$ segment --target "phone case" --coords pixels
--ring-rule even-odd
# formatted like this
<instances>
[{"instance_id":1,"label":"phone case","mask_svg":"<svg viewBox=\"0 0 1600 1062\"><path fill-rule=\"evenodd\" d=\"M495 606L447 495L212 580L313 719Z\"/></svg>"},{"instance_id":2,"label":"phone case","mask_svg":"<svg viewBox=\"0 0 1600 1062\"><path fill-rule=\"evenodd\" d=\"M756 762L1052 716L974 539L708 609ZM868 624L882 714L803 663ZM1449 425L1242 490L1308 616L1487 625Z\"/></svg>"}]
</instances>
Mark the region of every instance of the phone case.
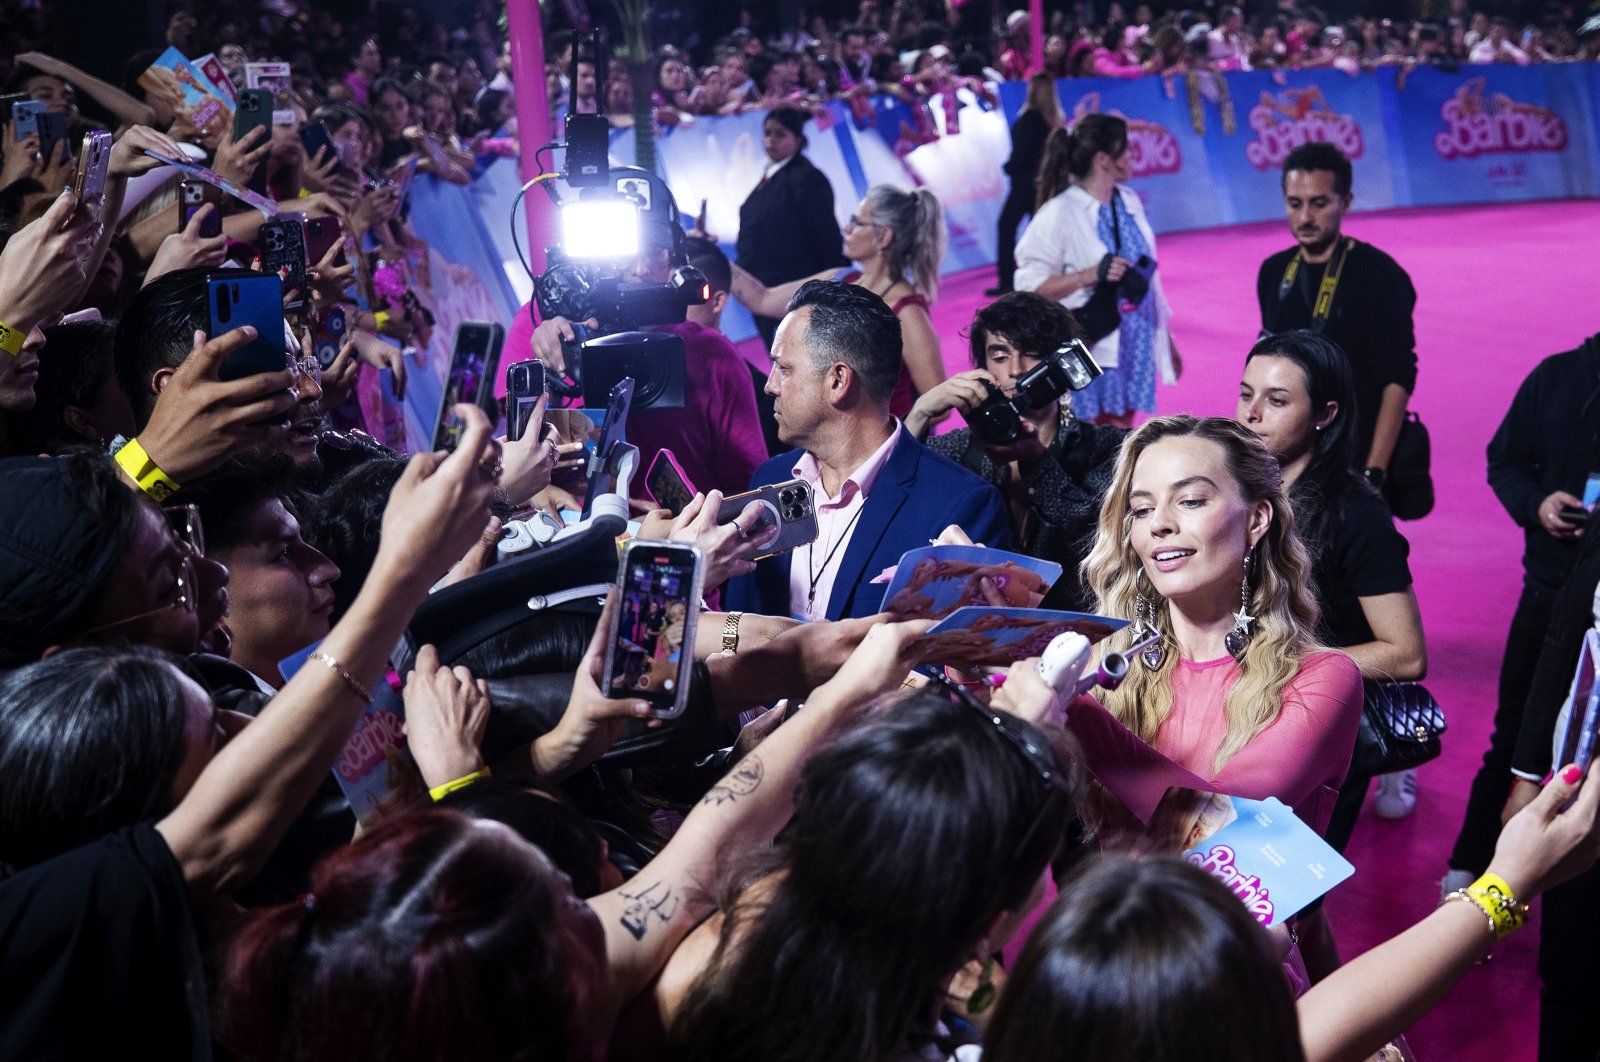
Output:
<instances>
[{"instance_id":1,"label":"phone case","mask_svg":"<svg viewBox=\"0 0 1600 1062\"><path fill-rule=\"evenodd\" d=\"M320 148L325 147L332 157L339 158L337 149L325 124L319 120L301 126L298 133L305 151L307 165L314 160Z\"/></svg>"},{"instance_id":2,"label":"phone case","mask_svg":"<svg viewBox=\"0 0 1600 1062\"><path fill-rule=\"evenodd\" d=\"M104 132L91 132L84 137L74 181L73 190L80 201L101 198L104 193L110 154L113 146L113 136Z\"/></svg>"},{"instance_id":3,"label":"phone case","mask_svg":"<svg viewBox=\"0 0 1600 1062\"><path fill-rule=\"evenodd\" d=\"M786 552L815 541L819 532L811 486L803 480L794 479L770 485L724 499L718 518L718 524L726 524L735 519L752 500L760 500L768 503L762 523L756 528L745 528L752 532L764 530L775 518L782 527L777 538L757 559Z\"/></svg>"},{"instance_id":4,"label":"phone case","mask_svg":"<svg viewBox=\"0 0 1600 1062\"><path fill-rule=\"evenodd\" d=\"M18 142L39 131L38 116L45 111L45 105L42 101L22 100L14 103L12 109L12 118L14 126L15 138Z\"/></svg>"},{"instance_id":5,"label":"phone case","mask_svg":"<svg viewBox=\"0 0 1600 1062\"><path fill-rule=\"evenodd\" d=\"M303 305L305 297L304 288L306 281L307 259L305 240L304 220L302 215L282 215L261 225L257 241L261 261L260 272L281 277L284 290L294 293L295 299L290 308Z\"/></svg>"},{"instance_id":6,"label":"phone case","mask_svg":"<svg viewBox=\"0 0 1600 1062\"><path fill-rule=\"evenodd\" d=\"M433 450L453 450L462 426L453 413L453 406L460 402L471 402L485 409L486 398L491 394L504 334L502 327L495 323L466 321L458 325L453 346L451 360L433 434Z\"/></svg>"},{"instance_id":7,"label":"phone case","mask_svg":"<svg viewBox=\"0 0 1600 1062\"><path fill-rule=\"evenodd\" d=\"M649 702L655 718L674 719L685 711L693 669L695 637L705 567L704 553L694 544L633 539L623 548L617 581L618 593L607 633L607 648L602 677L602 692L609 698L637 698ZM672 559L674 571L662 566L660 585L642 586L630 584L629 574L635 558L645 552ZM618 659L619 647L628 654ZM684 567L690 568L686 577L681 573ZM657 580L645 579L638 582L653 583Z\"/></svg>"},{"instance_id":8,"label":"phone case","mask_svg":"<svg viewBox=\"0 0 1600 1062\"><path fill-rule=\"evenodd\" d=\"M696 490L670 450L663 449L658 452L646 474L646 490L658 505L668 510L676 517L693 500Z\"/></svg>"},{"instance_id":9,"label":"phone case","mask_svg":"<svg viewBox=\"0 0 1600 1062\"><path fill-rule=\"evenodd\" d=\"M68 157L71 157L66 115L41 111L36 119L40 142L40 155L42 159L54 161L59 145L64 142L68 144Z\"/></svg>"},{"instance_id":10,"label":"phone case","mask_svg":"<svg viewBox=\"0 0 1600 1062\"><path fill-rule=\"evenodd\" d=\"M512 442L520 440L525 433L528 420L539 397L545 393L545 366L536 360L527 360L510 366L507 375L507 391L506 420L507 440Z\"/></svg>"},{"instance_id":11,"label":"phone case","mask_svg":"<svg viewBox=\"0 0 1600 1062\"><path fill-rule=\"evenodd\" d=\"M219 370L219 379L230 380L260 373L282 371L286 366L281 281L272 274L252 277L207 278L207 288L211 338L216 337L246 325L254 326L257 332L256 339L226 356Z\"/></svg>"},{"instance_id":12,"label":"phone case","mask_svg":"<svg viewBox=\"0 0 1600 1062\"><path fill-rule=\"evenodd\" d=\"M343 235L338 219L330 217L307 218L303 225L307 267L315 267L327 254L332 247L341 242Z\"/></svg>"},{"instance_id":13,"label":"phone case","mask_svg":"<svg viewBox=\"0 0 1600 1062\"><path fill-rule=\"evenodd\" d=\"M203 238L213 238L222 234L221 193L209 185L185 178L180 184L179 195L179 232L184 230L200 207L209 203L214 209L202 223L199 234Z\"/></svg>"}]
</instances>

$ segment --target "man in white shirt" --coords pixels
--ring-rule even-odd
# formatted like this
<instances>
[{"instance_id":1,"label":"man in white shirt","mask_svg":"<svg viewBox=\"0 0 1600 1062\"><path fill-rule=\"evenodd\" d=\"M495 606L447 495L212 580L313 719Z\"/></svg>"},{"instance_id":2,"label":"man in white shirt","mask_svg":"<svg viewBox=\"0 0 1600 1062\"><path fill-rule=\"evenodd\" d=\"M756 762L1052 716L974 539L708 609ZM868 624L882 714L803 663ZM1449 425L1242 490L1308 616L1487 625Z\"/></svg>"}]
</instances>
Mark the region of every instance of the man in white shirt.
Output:
<instances>
[{"instance_id":1,"label":"man in white shirt","mask_svg":"<svg viewBox=\"0 0 1600 1062\"><path fill-rule=\"evenodd\" d=\"M1528 65L1530 61L1528 54L1511 42L1510 37L1513 26L1510 20L1502 16L1492 20L1488 36L1474 45L1469 54L1469 63L1476 64L1501 63L1513 63L1517 65Z\"/></svg>"},{"instance_id":2,"label":"man in white shirt","mask_svg":"<svg viewBox=\"0 0 1600 1062\"><path fill-rule=\"evenodd\" d=\"M795 294L775 336L767 392L774 396L779 438L799 448L773 458L756 470L752 488L799 478L811 484L819 534L812 543L759 563L754 573L730 581L726 596L728 608L811 620L871 616L880 610L885 584L872 581L907 550L925 545L951 523L960 526L972 540L1003 549L1010 542L1006 511L996 490L976 474L928 449L907 433L887 408L903 361L899 321L881 298L861 286L811 280Z\"/></svg>"}]
</instances>

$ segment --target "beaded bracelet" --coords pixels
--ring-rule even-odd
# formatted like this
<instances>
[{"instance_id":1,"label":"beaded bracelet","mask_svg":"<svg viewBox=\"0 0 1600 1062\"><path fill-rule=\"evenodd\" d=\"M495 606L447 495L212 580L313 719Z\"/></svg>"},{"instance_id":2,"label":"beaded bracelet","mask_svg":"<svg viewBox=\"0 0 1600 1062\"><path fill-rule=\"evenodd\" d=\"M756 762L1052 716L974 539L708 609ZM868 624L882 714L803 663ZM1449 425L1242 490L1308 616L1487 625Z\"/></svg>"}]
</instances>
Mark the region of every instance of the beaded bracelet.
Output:
<instances>
[{"instance_id":1,"label":"beaded bracelet","mask_svg":"<svg viewBox=\"0 0 1600 1062\"><path fill-rule=\"evenodd\" d=\"M314 659L321 663L340 678L351 691L365 703L370 705L373 699L370 689L364 686L340 664L338 660L330 655L319 650L311 654L310 659Z\"/></svg>"}]
</instances>

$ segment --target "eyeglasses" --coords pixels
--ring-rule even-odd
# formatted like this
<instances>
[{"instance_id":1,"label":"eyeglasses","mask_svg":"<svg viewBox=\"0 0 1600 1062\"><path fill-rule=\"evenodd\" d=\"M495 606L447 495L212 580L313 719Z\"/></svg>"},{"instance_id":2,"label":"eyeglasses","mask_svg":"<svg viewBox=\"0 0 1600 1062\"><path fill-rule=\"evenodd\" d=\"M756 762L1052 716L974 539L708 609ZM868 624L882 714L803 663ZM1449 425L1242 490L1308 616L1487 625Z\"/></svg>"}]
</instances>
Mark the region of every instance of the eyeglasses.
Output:
<instances>
[{"instance_id":1,"label":"eyeglasses","mask_svg":"<svg viewBox=\"0 0 1600 1062\"><path fill-rule=\"evenodd\" d=\"M307 378L319 382L322 369L320 361L315 355L299 356L286 354L286 367L294 379Z\"/></svg>"},{"instance_id":2,"label":"eyeglasses","mask_svg":"<svg viewBox=\"0 0 1600 1062\"><path fill-rule=\"evenodd\" d=\"M1035 731L1016 717L983 705L970 692L942 677L936 677L931 685L942 690L953 701L978 714L1003 741L1017 752L1033 773L1037 774L1044 796L1032 820L1013 851L1013 859L1017 859L1028 853L1055 813L1070 805L1072 790L1061 762L1054 749L1038 740Z\"/></svg>"},{"instance_id":3,"label":"eyeglasses","mask_svg":"<svg viewBox=\"0 0 1600 1062\"><path fill-rule=\"evenodd\" d=\"M846 226L847 229L864 227L874 228L879 227L874 223L860 219L852 215L847 221Z\"/></svg>"},{"instance_id":4,"label":"eyeglasses","mask_svg":"<svg viewBox=\"0 0 1600 1062\"><path fill-rule=\"evenodd\" d=\"M204 536L198 509L194 504L165 507L163 513L171 530L180 555L174 582L174 601L82 632L77 637L82 638L101 633L170 611L196 612L198 605L195 559L204 555Z\"/></svg>"}]
</instances>

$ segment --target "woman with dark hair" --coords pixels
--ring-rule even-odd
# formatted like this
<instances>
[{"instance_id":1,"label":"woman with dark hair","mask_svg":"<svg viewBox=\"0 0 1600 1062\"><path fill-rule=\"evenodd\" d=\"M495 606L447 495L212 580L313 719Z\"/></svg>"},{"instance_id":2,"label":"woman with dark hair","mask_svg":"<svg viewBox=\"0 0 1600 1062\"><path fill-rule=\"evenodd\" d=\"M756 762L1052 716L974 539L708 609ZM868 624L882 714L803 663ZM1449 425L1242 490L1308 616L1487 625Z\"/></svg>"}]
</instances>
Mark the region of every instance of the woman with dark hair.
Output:
<instances>
[{"instance_id":1,"label":"woman with dark hair","mask_svg":"<svg viewBox=\"0 0 1600 1062\"><path fill-rule=\"evenodd\" d=\"M1024 106L1010 129L1011 153L1004 166L1009 182L1009 191L1001 210L998 225L998 285L985 293L994 297L1012 291L1016 266L1015 253L1018 225L1034 213L1037 197L1037 178L1046 142L1051 132L1061 127L1063 118L1054 82L1048 74L1039 73L1030 78Z\"/></svg>"},{"instance_id":2,"label":"woman with dark hair","mask_svg":"<svg viewBox=\"0 0 1600 1062\"><path fill-rule=\"evenodd\" d=\"M1374 947L1293 1001L1268 937L1229 888L1197 867L1173 859L1103 857L1086 862L1062 882L1060 897L1034 930L1006 985L985 1039L983 1062L1031 1062L1045 1057L1078 1062L1346 1062L1370 1058L1428 1011L1507 934L1522 926L1534 897L1594 865L1600 846L1600 776L1568 765L1534 803L1509 821L1496 847L1490 873L1402 933ZM1493 874L1498 894L1483 884Z\"/></svg>"},{"instance_id":3,"label":"woman with dark hair","mask_svg":"<svg viewBox=\"0 0 1600 1062\"><path fill-rule=\"evenodd\" d=\"M1100 515L1099 535L1082 569L1097 598L1096 613L1133 618L1127 634L1114 635L1107 643L1132 644L1153 633L1160 641L1140 653L1123 685L1103 695L1104 709L1116 722L1221 793L1260 799L1275 795L1315 829L1323 830L1349 765L1360 716L1362 689L1356 665L1342 653L1326 650L1317 640L1318 611L1307 552L1299 539L1278 463L1261 440L1231 419L1177 416L1152 419L1127 438ZM1081 697L1068 720L1072 729L1101 720L1096 702ZM1153 807L1167 783L1151 771L1139 801ZM1092 759L1094 743L1079 733Z\"/></svg>"},{"instance_id":4,"label":"woman with dark hair","mask_svg":"<svg viewBox=\"0 0 1600 1062\"><path fill-rule=\"evenodd\" d=\"M1093 601L1077 572L1092 543L1099 513L1126 432L1120 428L1086 423L1075 416L1070 393L1018 418L1020 433L1012 442L996 442L966 426L926 440L930 448L962 464L996 486L1007 500L1013 544L1024 553L1062 564L1065 572L1051 603L1073 609L1087 608ZM1018 380L1082 333L1069 310L1032 292L1013 292L978 310L969 332L974 369L960 373L920 398L905 420L906 429L919 438L954 409L968 418L996 393L1014 397Z\"/></svg>"},{"instance_id":5,"label":"woman with dark hair","mask_svg":"<svg viewBox=\"0 0 1600 1062\"><path fill-rule=\"evenodd\" d=\"M735 767L686 818L671 842L628 883L582 902L544 854L507 828L436 811L405 817L379 829L322 868L307 898L260 913L236 939L222 987L227 1043L242 1060L328 1058L351 1052L398 1058L593 1058L611 1039L621 1007L651 984L673 951L706 912L719 863L730 851L765 847L790 812L803 761L847 726L859 705L896 686L917 660L915 645L926 624L876 625L832 680L814 690L806 706ZM593 646L578 675L584 695L598 699L604 645Z\"/></svg>"},{"instance_id":6,"label":"woman with dark hair","mask_svg":"<svg viewBox=\"0 0 1600 1062\"><path fill-rule=\"evenodd\" d=\"M723 900L720 913L693 933L666 968L657 993L680 1057L702 1059L868 1060L943 1057L952 1047L938 1020L952 980L968 964L982 967L980 986L988 981L989 960L1035 903L1045 868L1057 854L1074 803L1069 771L1045 734L1028 723L945 687L893 697L806 766L791 821L772 850L748 861ZM967 1003L973 1013L986 1008L981 986Z\"/></svg>"},{"instance_id":7,"label":"woman with dark hair","mask_svg":"<svg viewBox=\"0 0 1600 1062\"><path fill-rule=\"evenodd\" d=\"M482 414L461 406L470 421L461 448L443 461L420 455L396 493L386 518L383 548L367 592L320 648L325 659L301 669L260 715L221 749L213 705L202 689L167 663L119 650L63 651L0 680L0 748L16 751L1 785L20 787L5 800L7 863L35 862L0 883L0 1042L15 1057L108 1057L135 1043L152 1058L211 1058L199 914L250 881L345 746L396 641L434 578L416 558L460 555L482 530L491 482L480 473L490 432Z\"/></svg>"},{"instance_id":8,"label":"woman with dark hair","mask_svg":"<svg viewBox=\"0 0 1600 1062\"><path fill-rule=\"evenodd\" d=\"M1038 203L1034 219L1017 245L1017 288L1036 292L1074 310L1088 333L1094 357L1105 373L1074 397L1082 417L1129 428L1135 411L1154 412L1157 375L1170 384L1182 369L1168 326L1170 314L1159 270L1148 264L1158 259L1155 237L1138 196L1122 186L1133 174L1127 122L1117 116L1094 113L1083 116L1070 131L1056 130L1047 143L1038 178ZM1140 278L1148 283L1130 288Z\"/></svg>"},{"instance_id":9,"label":"woman with dark hair","mask_svg":"<svg viewBox=\"0 0 1600 1062\"><path fill-rule=\"evenodd\" d=\"M741 205L736 251L739 266L764 286L777 286L845 265L834 208L832 184L804 155L806 112L782 106L768 112L763 125L763 145L768 161L759 182ZM755 319L764 341L770 348L779 318L759 315Z\"/></svg>"},{"instance_id":10,"label":"woman with dark hair","mask_svg":"<svg viewBox=\"0 0 1600 1062\"><path fill-rule=\"evenodd\" d=\"M1416 681L1424 677L1428 664L1419 608L1407 563L1408 543L1396 528L1381 495L1353 470L1352 454L1357 423L1353 381L1348 360L1337 345L1317 333L1301 330L1263 338L1248 353L1239 395L1236 419L1264 442L1279 461L1300 536L1312 558L1312 578L1322 606L1318 635L1325 644L1344 650L1368 680ZM1415 808L1415 770L1381 777L1375 811L1383 818L1401 818ZM1328 840L1343 851L1370 779L1351 777L1342 790L1339 810L1330 824Z\"/></svg>"},{"instance_id":11,"label":"woman with dark hair","mask_svg":"<svg viewBox=\"0 0 1600 1062\"><path fill-rule=\"evenodd\" d=\"M115 324L103 321L84 321L57 325L44 331L50 355L39 360L39 376L34 387L36 402L30 411L8 415L6 430L8 445L16 453L58 453L71 446L89 445L105 451L115 437L131 438L137 431L130 406L117 384L112 355Z\"/></svg>"}]
</instances>

